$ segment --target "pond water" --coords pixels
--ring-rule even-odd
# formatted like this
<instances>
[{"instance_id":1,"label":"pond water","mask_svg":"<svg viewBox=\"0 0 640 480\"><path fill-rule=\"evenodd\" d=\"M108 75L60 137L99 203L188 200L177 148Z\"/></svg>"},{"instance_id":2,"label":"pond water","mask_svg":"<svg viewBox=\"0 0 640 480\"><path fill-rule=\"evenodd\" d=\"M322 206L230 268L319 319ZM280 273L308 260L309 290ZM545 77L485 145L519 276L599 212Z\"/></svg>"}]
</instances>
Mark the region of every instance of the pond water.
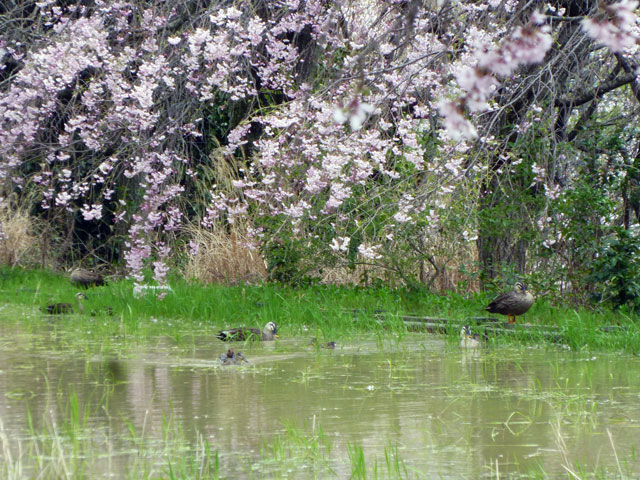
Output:
<instances>
[{"instance_id":1,"label":"pond water","mask_svg":"<svg viewBox=\"0 0 640 480\"><path fill-rule=\"evenodd\" d=\"M41 478L167 478L180 465L196 475L205 450L213 452L216 472L223 478L346 478L353 477L382 478L588 478L594 475L636 478L640 473L636 449L640 444L640 359L631 355L574 353L558 349L515 347L493 344L482 350L464 350L436 335L412 333L395 340L366 338L338 344L334 351L309 347L309 338L282 338L276 342L234 345L251 362L242 366L220 367L216 360L229 346L212 336L198 337L186 346L166 337L154 337L116 350L98 342L78 342L72 329L61 329L52 322L26 328L18 322L2 323L0 318L0 456L5 477L37 476Z\"/></svg>"}]
</instances>

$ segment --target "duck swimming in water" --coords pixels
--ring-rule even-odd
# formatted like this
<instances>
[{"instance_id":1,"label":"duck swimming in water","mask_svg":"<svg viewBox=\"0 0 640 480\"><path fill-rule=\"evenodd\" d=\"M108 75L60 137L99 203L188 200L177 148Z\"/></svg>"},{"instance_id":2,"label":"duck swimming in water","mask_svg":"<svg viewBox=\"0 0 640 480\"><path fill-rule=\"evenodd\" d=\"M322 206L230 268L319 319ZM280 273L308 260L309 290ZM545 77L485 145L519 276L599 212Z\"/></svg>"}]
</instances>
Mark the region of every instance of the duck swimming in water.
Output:
<instances>
[{"instance_id":1,"label":"duck swimming in water","mask_svg":"<svg viewBox=\"0 0 640 480\"><path fill-rule=\"evenodd\" d=\"M472 333L470 325L465 325L467 326L463 326L460 332L460 344L461 348L472 349L476 349L481 347L485 345L488 339L486 335L481 335Z\"/></svg>"},{"instance_id":2,"label":"duck swimming in water","mask_svg":"<svg viewBox=\"0 0 640 480\"><path fill-rule=\"evenodd\" d=\"M218 360L221 365L224 366L232 365L236 365L240 364L244 362L249 363L242 353L238 352L235 352L233 348L230 348L229 350L221 355Z\"/></svg>"},{"instance_id":3,"label":"duck swimming in water","mask_svg":"<svg viewBox=\"0 0 640 480\"><path fill-rule=\"evenodd\" d=\"M317 348L320 348L334 350L336 346L336 342L334 341L330 341L325 344L319 344L318 339L317 341L316 337L312 337L309 343L309 345L311 345Z\"/></svg>"}]
</instances>

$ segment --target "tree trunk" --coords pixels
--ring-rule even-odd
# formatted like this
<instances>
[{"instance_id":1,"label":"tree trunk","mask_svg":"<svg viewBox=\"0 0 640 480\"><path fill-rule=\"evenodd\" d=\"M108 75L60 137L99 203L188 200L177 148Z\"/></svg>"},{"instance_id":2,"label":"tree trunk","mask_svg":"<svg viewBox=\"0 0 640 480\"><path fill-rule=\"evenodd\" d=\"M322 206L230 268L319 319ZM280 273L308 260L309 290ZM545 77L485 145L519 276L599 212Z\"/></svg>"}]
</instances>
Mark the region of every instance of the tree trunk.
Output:
<instances>
[{"instance_id":1,"label":"tree trunk","mask_svg":"<svg viewBox=\"0 0 640 480\"><path fill-rule=\"evenodd\" d=\"M497 278L504 270L514 270L520 274L525 274L527 243L521 240L517 240L509 236L509 232L505 232L504 235L483 234L482 228L479 232L477 243L479 258L482 268L482 278L486 280Z\"/></svg>"},{"instance_id":2,"label":"tree trunk","mask_svg":"<svg viewBox=\"0 0 640 480\"><path fill-rule=\"evenodd\" d=\"M512 190L512 195L499 184L500 180L497 173L493 180L490 180L482 192L480 202L480 218L478 230L478 237L476 242L481 270L481 279L485 281L494 279L506 271L514 271L520 274L524 274L526 265L526 254L528 245L521 234L528 229L526 213L515 197L519 197L522 193ZM517 188L518 182L509 183L512 188Z\"/></svg>"}]
</instances>

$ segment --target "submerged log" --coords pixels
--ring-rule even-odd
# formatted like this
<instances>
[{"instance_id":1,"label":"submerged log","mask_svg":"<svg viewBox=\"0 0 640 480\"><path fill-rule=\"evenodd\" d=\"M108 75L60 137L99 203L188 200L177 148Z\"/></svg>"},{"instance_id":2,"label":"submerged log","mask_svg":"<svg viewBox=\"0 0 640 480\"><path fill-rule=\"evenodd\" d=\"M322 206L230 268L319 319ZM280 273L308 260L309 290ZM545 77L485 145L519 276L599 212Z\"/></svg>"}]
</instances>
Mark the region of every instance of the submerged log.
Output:
<instances>
[{"instance_id":1,"label":"submerged log","mask_svg":"<svg viewBox=\"0 0 640 480\"><path fill-rule=\"evenodd\" d=\"M508 335L525 333L531 336L538 336L553 342L560 342L566 339L566 331L562 327L547 325L519 324L509 323L493 317L468 317L463 320L424 316L405 315L399 316L409 331L424 331L435 334L447 334L451 331L458 333L463 325L475 325L478 332L488 335ZM606 333L624 332L628 330L627 326L613 325L599 326L599 332ZM380 324L384 324L384 317L392 312L382 312L378 310L370 313ZM352 313L357 316L366 313L361 310L353 310Z\"/></svg>"}]
</instances>

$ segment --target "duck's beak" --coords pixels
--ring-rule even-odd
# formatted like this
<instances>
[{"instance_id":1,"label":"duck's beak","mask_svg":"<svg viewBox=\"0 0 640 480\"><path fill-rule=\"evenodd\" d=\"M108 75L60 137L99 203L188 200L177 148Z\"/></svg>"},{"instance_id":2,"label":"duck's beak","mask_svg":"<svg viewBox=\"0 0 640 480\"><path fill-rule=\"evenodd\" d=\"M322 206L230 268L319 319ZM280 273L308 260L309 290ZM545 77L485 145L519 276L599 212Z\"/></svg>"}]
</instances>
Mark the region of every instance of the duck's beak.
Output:
<instances>
[{"instance_id":1,"label":"duck's beak","mask_svg":"<svg viewBox=\"0 0 640 480\"><path fill-rule=\"evenodd\" d=\"M274 333L274 338L279 338L279 335L275 334Z\"/></svg>"}]
</instances>

